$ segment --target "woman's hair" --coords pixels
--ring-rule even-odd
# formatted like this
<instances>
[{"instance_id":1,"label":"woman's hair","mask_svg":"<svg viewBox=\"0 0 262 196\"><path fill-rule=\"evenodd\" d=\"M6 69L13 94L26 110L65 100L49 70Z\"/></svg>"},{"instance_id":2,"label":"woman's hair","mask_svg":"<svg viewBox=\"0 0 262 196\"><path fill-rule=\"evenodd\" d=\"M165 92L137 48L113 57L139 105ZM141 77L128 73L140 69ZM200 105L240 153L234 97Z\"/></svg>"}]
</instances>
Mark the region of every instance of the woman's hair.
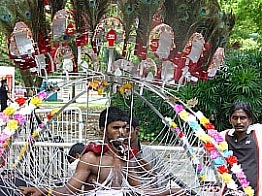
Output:
<instances>
[{"instance_id":1,"label":"woman's hair","mask_svg":"<svg viewBox=\"0 0 262 196\"><path fill-rule=\"evenodd\" d=\"M6 83L8 82L6 81L8 80L5 79L1 80L1 86L2 86Z\"/></svg>"},{"instance_id":2,"label":"woman's hair","mask_svg":"<svg viewBox=\"0 0 262 196\"><path fill-rule=\"evenodd\" d=\"M128 115L122 110L118 107L116 106L112 106L105 109L100 113L99 122L99 129L107 127L111 122L119 121L123 121L128 123L129 119Z\"/></svg>"},{"instance_id":3,"label":"woman's hair","mask_svg":"<svg viewBox=\"0 0 262 196\"><path fill-rule=\"evenodd\" d=\"M229 118L231 118L231 117L236 110L238 110L242 109L247 115L247 116L253 120L254 120L254 116L251 108L249 104L244 102L238 102L236 103L230 108L229 113Z\"/></svg>"}]
</instances>

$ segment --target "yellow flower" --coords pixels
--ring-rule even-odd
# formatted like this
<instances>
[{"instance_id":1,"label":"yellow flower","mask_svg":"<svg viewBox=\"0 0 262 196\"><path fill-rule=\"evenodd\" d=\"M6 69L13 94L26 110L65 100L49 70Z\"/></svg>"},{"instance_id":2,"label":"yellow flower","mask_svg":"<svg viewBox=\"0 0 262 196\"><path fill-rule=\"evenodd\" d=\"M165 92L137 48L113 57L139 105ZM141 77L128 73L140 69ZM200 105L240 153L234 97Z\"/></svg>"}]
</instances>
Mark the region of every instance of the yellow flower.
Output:
<instances>
[{"instance_id":1,"label":"yellow flower","mask_svg":"<svg viewBox=\"0 0 262 196\"><path fill-rule=\"evenodd\" d=\"M9 116L13 114L15 112L15 108L11 107L7 107L3 112L7 115Z\"/></svg>"},{"instance_id":2,"label":"yellow flower","mask_svg":"<svg viewBox=\"0 0 262 196\"><path fill-rule=\"evenodd\" d=\"M203 174L199 176L200 180L202 181L206 181L207 180L206 175Z\"/></svg>"},{"instance_id":3,"label":"yellow flower","mask_svg":"<svg viewBox=\"0 0 262 196\"><path fill-rule=\"evenodd\" d=\"M3 143L3 148L7 148L9 144L9 141L7 141Z\"/></svg>"},{"instance_id":4,"label":"yellow flower","mask_svg":"<svg viewBox=\"0 0 262 196\"><path fill-rule=\"evenodd\" d=\"M228 149L228 145L226 141L222 141L224 142L221 142L218 146L219 151L221 151L221 152Z\"/></svg>"},{"instance_id":5,"label":"yellow flower","mask_svg":"<svg viewBox=\"0 0 262 196\"><path fill-rule=\"evenodd\" d=\"M125 89L131 90L132 89L132 85L130 83L126 83L124 86Z\"/></svg>"},{"instance_id":6,"label":"yellow flower","mask_svg":"<svg viewBox=\"0 0 262 196\"><path fill-rule=\"evenodd\" d=\"M93 89L97 89L99 85L100 82L97 80L95 80L91 82L90 85L92 88Z\"/></svg>"},{"instance_id":7,"label":"yellow flower","mask_svg":"<svg viewBox=\"0 0 262 196\"><path fill-rule=\"evenodd\" d=\"M34 138L38 136L38 132L34 131L32 135L33 139Z\"/></svg>"},{"instance_id":8,"label":"yellow flower","mask_svg":"<svg viewBox=\"0 0 262 196\"><path fill-rule=\"evenodd\" d=\"M36 106L40 106L42 102L42 100L41 99L37 97L34 97L32 98L30 103Z\"/></svg>"},{"instance_id":9,"label":"yellow flower","mask_svg":"<svg viewBox=\"0 0 262 196\"><path fill-rule=\"evenodd\" d=\"M98 95L102 95L103 91L103 89L101 88L99 88L97 89Z\"/></svg>"},{"instance_id":10,"label":"yellow flower","mask_svg":"<svg viewBox=\"0 0 262 196\"><path fill-rule=\"evenodd\" d=\"M17 169L16 168L18 164L16 163L13 164L13 169Z\"/></svg>"},{"instance_id":11,"label":"yellow flower","mask_svg":"<svg viewBox=\"0 0 262 196\"><path fill-rule=\"evenodd\" d=\"M119 91L122 95L123 93L124 95L125 89L122 85L119 89Z\"/></svg>"},{"instance_id":12,"label":"yellow flower","mask_svg":"<svg viewBox=\"0 0 262 196\"><path fill-rule=\"evenodd\" d=\"M55 108L51 110L50 115L53 116L60 110L57 108Z\"/></svg>"},{"instance_id":13,"label":"yellow flower","mask_svg":"<svg viewBox=\"0 0 262 196\"><path fill-rule=\"evenodd\" d=\"M21 160L26 151L28 147L28 143L27 141L21 149L18 156L19 160Z\"/></svg>"},{"instance_id":14,"label":"yellow flower","mask_svg":"<svg viewBox=\"0 0 262 196\"><path fill-rule=\"evenodd\" d=\"M170 124L172 128L176 128L177 126L178 125L174 122L170 122L172 123Z\"/></svg>"},{"instance_id":15,"label":"yellow flower","mask_svg":"<svg viewBox=\"0 0 262 196\"><path fill-rule=\"evenodd\" d=\"M108 84L108 82L104 80L103 82L102 80L102 85L105 86L109 85Z\"/></svg>"},{"instance_id":16,"label":"yellow flower","mask_svg":"<svg viewBox=\"0 0 262 196\"><path fill-rule=\"evenodd\" d=\"M11 140L10 136L8 139L7 137L7 140L3 143L2 147L3 145L3 148L7 148Z\"/></svg>"},{"instance_id":17,"label":"yellow flower","mask_svg":"<svg viewBox=\"0 0 262 196\"><path fill-rule=\"evenodd\" d=\"M188 112L187 112L184 110L180 112L179 115L182 120L187 121L187 120L189 116Z\"/></svg>"},{"instance_id":18,"label":"yellow flower","mask_svg":"<svg viewBox=\"0 0 262 196\"><path fill-rule=\"evenodd\" d=\"M16 130L18 127L18 121L16 120L11 120L7 123L7 127L11 130Z\"/></svg>"},{"instance_id":19,"label":"yellow flower","mask_svg":"<svg viewBox=\"0 0 262 196\"><path fill-rule=\"evenodd\" d=\"M202 133L198 136L199 138L199 140L204 141L202 142L206 143L211 141L211 137L208 135L204 133Z\"/></svg>"},{"instance_id":20,"label":"yellow flower","mask_svg":"<svg viewBox=\"0 0 262 196\"><path fill-rule=\"evenodd\" d=\"M221 176L224 182L227 184L233 180L232 177L233 176L227 173L223 173Z\"/></svg>"},{"instance_id":21,"label":"yellow flower","mask_svg":"<svg viewBox=\"0 0 262 196\"><path fill-rule=\"evenodd\" d=\"M204 125L207 123L209 123L209 120L205 117L203 116L199 119L201 124Z\"/></svg>"},{"instance_id":22,"label":"yellow flower","mask_svg":"<svg viewBox=\"0 0 262 196\"><path fill-rule=\"evenodd\" d=\"M254 196L254 189L253 191L252 187L248 186L244 188L244 191L246 195L250 196Z\"/></svg>"}]
</instances>

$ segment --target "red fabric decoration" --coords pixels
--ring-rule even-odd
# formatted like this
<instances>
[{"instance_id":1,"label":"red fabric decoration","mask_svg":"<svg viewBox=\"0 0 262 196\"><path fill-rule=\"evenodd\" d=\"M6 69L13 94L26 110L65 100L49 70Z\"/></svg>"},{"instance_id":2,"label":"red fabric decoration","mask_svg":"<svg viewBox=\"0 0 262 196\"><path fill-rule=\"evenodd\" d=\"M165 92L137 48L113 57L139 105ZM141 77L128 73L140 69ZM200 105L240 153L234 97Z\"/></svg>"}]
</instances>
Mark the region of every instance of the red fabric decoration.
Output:
<instances>
[{"instance_id":1,"label":"red fabric decoration","mask_svg":"<svg viewBox=\"0 0 262 196\"><path fill-rule=\"evenodd\" d=\"M129 153L129 159L131 159L136 156L139 152L139 150L135 148L131 148L130 152Z\"/></svg>"},{"instance_id":2,"label":"red fabric decoration","mask_svg":"<svg viewBox=\"0 0 262 196\"><path fill-rule=\"evenodd\" d=\"M155 52L159 46L159 39L155 38L156 39L152 39L151 42L150 47L153 52Z\"/></svg>"},{"instance_id":3,"label":"red fabric decoration","mask_svg":"<svg viewBox=\"0 0 262 196\"><path fill-rule=\"evenodd\" d=\"M84 46L88 44L88 33L83 33L82 35L76 38L76 46Z\"/></svg>"},{"instance_id":4,"label":"red fabric decoration","mask_svg":"<svg viewBox=\"0 0 262 196\"><path fill-rule=\"evenodd\" d=\"M148 49L147 47L143 45L142 40L138 40L136 45L135 48L134 54L137 55L140 60L146 60L147 58L147 49Z\"/></svg>"},{"instance_id":5,"label":"red fabric decoration","mask_svg":"<svg viewBox=\"0 0 262 196\"><path fill-rule=\"evenodd\" d=\"M126 55L127 42L126 44L125 42L122 50L122 56L125 57Z\"/></svg>"},{"instance_id":6,"label":"red fabric decoration","mask_svg":"<svg viewBox=\"0 0 262 196\"><path fill-rule=\"evenodd\" d=\"M103 149L103 153L107 152L109 149L107 144L104 144L104 145L101 143L100 143L91 142L87 144L84 151L85 153L90 151L97 155L101 155L102 151L102 147Z\"/></svg>"},{"instance_id":7,"label":"red fabric decoration","mask_svg":"<svg viewBox=\"0 0 262 196\"><path fill-rule=\"evenodd\" d=\"M48 37L44 37L41 33L39 33L38 38L38 44L39 52L42 53L46 53L51 51L51 45L49 41Z\"/></svg>"},{"instance_id":8,"label":"red fabric decoration","mask_svg":"<svg viewBox=\"0 0 262 196\"><path fill-rule=\"evenodd\" d=\"M178 52L174 58L174 63L176 67L176 68L174 72L174 79L175 81L179 81L180 77L181 79L182 74L182 70L185 65L186 59L184 55L185 54L179 53Z\"/></svg>"},{"instance_id":9,"label":"red fabric decoration","mask_svg":"<svg viewBox=\"0 0 262 196\"><path fill-rule=\"evenodd\" d=\"M75 33L75 29L72 23L69 23L66 29L66 34L69 35L73 35Z\"/></svg>"},{"instance_id":10,"label":"red fabric decoration","mask_svg":"<svg viewBox=\"0 0 262 196\"><path fill-rule=\"evenodd\" d=\"M117 36L115 30L111 29L112 30L109 30L106 36L106 38L108 42L109 47L113 47L115 42L117 38Z\"/></svg>"}]
</instances>

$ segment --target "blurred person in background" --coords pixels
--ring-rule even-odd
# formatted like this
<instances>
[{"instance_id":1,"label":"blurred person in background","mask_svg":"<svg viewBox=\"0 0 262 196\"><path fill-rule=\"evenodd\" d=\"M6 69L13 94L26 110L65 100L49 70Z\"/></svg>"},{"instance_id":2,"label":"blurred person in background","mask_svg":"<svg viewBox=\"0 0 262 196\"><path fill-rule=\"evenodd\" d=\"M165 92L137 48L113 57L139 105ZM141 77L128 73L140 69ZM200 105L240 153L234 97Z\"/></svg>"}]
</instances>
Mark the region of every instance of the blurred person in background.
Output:
<instances>
[{"instance_id":1,"label":"blurred person in background","mask_svg":"<svg viewBox=\"0 0 262 196\"><path fill-rule=\"evenodd\" d=\"M3 112L7 107L8 106L7 102L9 99L12 103L12 99L8 96L9 91L8 88L7 81L8 80L4 79L2 80L1 81L0 94L1 108L1 112Z\"/></svg>"}]
</instances>

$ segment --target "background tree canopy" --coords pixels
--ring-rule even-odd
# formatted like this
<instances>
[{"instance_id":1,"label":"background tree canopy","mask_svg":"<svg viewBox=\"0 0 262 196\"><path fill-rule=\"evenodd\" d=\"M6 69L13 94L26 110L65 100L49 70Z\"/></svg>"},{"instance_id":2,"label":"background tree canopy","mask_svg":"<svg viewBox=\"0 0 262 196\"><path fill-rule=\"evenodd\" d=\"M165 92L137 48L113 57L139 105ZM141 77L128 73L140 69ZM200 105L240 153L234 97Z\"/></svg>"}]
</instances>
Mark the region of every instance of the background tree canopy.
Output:
<instances>
[{"instance_id":1,"label":"background tree canopy","mask_svg":"<svg viewBox=\"0 0 262 196\"><path fill-rule=\"evenodd\" d=\"M0 26L1 32L0 37L1 51L0 56L2 65L16 65L9 59L7 47L7 40L13 30L15 23L19 21L25 21L32 30L36 41L39 39L39 32L44 36L48 36L51 32L51 22L56 11L66 8L76 10L76 28L77 32L81 32L85 28L83 25L83 15L88 22L91 34L95 32L96 26L104 15L109 15L119 13L115 5L118 3L119 8L123 10L119 16L123 18L126 35L124 42L127 43L127 39L131 39L135 31L135 39L134 41L144 43L150 31L149 25L152 21L153 14L158 13L158 6L161 2L166 7L165 14L159 12L164 18L165 22L175 29L176 37L177 48L183 48L189 29L183 29L180 25L194 28L196 24L200 27L205 27L214 25L215 21L207 20L203 22L206 15L218 8L216 6L218 2L220 7L228 13L232 10L236 18L236 25L230 24L231 20L225 20L229 23L222 24L231 27L235 27L231 30L223 32L219 30L219 26L215 26L218 30L207 33L212 43L214 43L218 40L212 40L212 33L221 33L226 37L227 32L231 34L226 46L226 56L225 61L214 80L208 81L200 81L195 84L189 83L180 88L179 92L174 92L178 97L185 101L194 98L198 98L198 105L193 109L202 111L207 117L211 119L220 130L228 127L227 120L227 112L229 107L233 102L241 100L250 102L255 111L257 120L261 121L260 109L262 105L261 95L262 91L261 86L261 71L262 21L261 16L262 4L261 0L223 0L217 1L213 0L205 1L203 5L197 4L209 8L207 13L205 8L200 14L197 22L193 26L190 20L196 19L194 7L182 3L174 0L156 1L133 0L127 1L131 4L122 4L124 1L109 1L65 0L32 0L23 0L19 1L15 0L2 0L0 4ZM17 72L16 79L21 81L28 87L41 85L41 81L35 80L28 70L21 70L17 67ZM146 130L146 126L144 126L144 138L153 137L152 131L153 127L157 128L160 122L156 120L156 124L152 126L150 130ZM169 112L163 103L159 99L159 111L166 115ZM144 118L149 109L142 105L138 105L144 109L138 109L140 116ZM106 51L100 60L101 64L106 64ZM134 31L134 22L136 17L141 21ZM146 95L149 101L155 101L157 98L150 95ZM50 6L48 13L44 11L47 1ZM129 59L139 62L130 52ZM74 51L75 56L77 56L77 50L75 46ZM125 48L128 50L133 50L133 48ZM96 3L95 7L90 2ZM120 100L123 98L119 97L115 99ZM95 43L91 42L92 48Z\"/></svg>"}]
</instances>

